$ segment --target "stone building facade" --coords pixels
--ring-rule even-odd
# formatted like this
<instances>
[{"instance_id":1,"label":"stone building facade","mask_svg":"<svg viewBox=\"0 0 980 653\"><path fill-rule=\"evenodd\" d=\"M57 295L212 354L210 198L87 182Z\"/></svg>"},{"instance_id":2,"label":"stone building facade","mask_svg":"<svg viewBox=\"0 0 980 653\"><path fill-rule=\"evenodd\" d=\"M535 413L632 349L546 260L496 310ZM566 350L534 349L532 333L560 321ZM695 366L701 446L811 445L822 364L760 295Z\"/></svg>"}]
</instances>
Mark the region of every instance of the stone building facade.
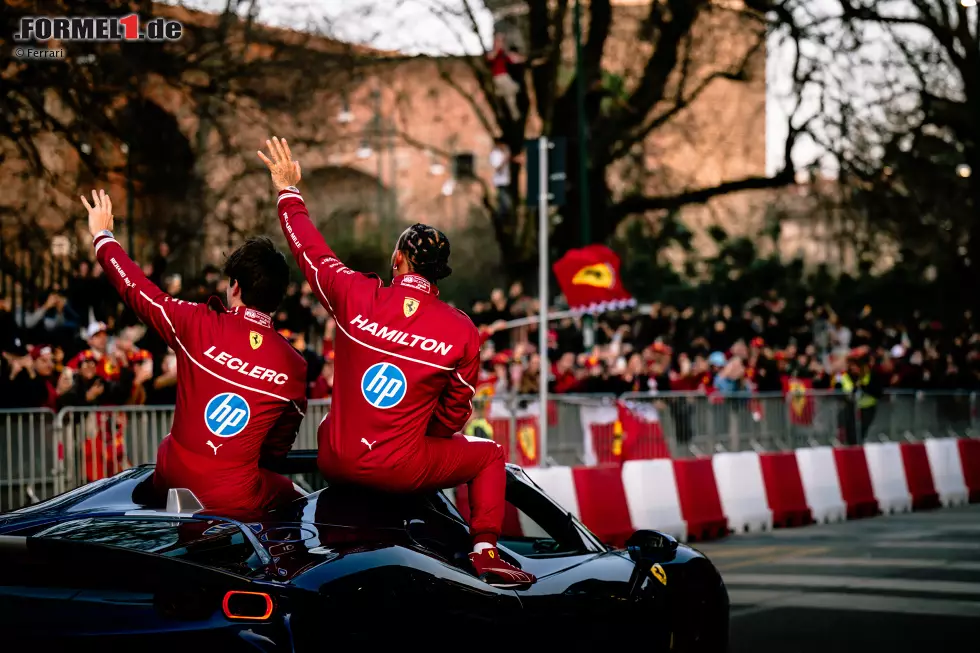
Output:
<instances>
[{"instance_id":1,"label":"stone building facade","mask_svg":"<svg viewBox=\"0 0 980 653\"><path fill-rule=\"evenodd\" d=\"M195 263L215 262L245 234L273 230L275 222L267 173L254 156L270 133L291 138L304 169L304 187L312 211L325 230L363 233L401 221L425 221L452 231L483 215L484 196L492 175L488 159L495 127L486 120L490 114L467 62L455 58L416 57L361 51L350 74L337 76L337 83L296 101L290 109L267 112L245 101L236 110L241 119L225 134L202 130L201 107L189 103L181 90L151 77L139 83L144 103L172 117L172 134L159 142L177 144L190 175L184 198L165 187L154 195L145 188L134 188L139 252L148 252L156 236L152 221L192 198L206 206ZM717 80L692 106L656 132L611 169L613 191L621 194L638 187L650 193L673 193L765 172L765 47L754 50L743 81ZM120 208L126 205L127 182L124 150L111 143L106 155L117 163L104 180L86 179L75 153L57 145L53 136L43 162L50 172L47 181L22 177L23 162L8 157L0 165L0 178L14 193L21 211L50 233L64 233L78 217L76 185L105 184ZM745 56L758 36L757 27L729 13L710 12L694 32L692 72L705 76L713 65ZM651 46L637 36L646 3L626 0L615 2L614 27L607 49L606 67L628 78ZM743 194L720 197L703 205L684 208L683 217L697 234L712 223L723 222L731 233L753 233L761 219L759 200ZM192 26L213 27L217 16L159 4L155 11ZM466 183L453 183L454 161L472 161L476 179ZM348 47L325 39L309 38L307 46L328 51ZM51 179L62 185L52 201ZM297 37L286 30L274 30L287 40ZM529 138L540 127L530 121ZM19 228L15 222L6 221L6 230ZM252 56L273 56L258 49ZM160 151L159 156L176 156L174 152Z\"/></svg>"}]
</instances>

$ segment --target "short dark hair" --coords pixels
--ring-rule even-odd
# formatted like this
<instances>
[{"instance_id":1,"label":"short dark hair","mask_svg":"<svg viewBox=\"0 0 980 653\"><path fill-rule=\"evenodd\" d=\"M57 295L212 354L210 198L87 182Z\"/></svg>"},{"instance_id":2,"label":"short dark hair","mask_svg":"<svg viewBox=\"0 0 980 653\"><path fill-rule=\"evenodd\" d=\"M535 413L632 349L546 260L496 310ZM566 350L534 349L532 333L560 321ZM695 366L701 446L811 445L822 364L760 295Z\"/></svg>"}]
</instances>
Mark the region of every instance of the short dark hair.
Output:
<instances>
[{"instance_id":1,"label":"short dark hair","mask_svg":"<svg viewBox=\"0 0 980 653\"><path fill-rule=\"evenodd\" d=\"M233 282L237 282L240 288L242 301L247 307L271 314L278 308L284 298L289 279L289 267L283 254L277 250L271 240L266 237L257 237L249 239L227 258L224 268L224 274Z\"/></svg>"}]
</instances>

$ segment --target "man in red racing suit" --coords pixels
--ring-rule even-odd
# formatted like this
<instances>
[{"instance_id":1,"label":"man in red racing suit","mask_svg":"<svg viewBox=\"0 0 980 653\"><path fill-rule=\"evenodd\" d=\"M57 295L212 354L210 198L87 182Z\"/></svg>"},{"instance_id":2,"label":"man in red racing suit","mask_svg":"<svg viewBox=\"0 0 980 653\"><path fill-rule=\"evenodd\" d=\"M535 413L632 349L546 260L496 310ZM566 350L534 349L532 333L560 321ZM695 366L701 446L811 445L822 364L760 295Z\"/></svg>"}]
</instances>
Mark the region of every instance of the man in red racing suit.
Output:
<instances>
[{"instance_id":1,"label":"man in red racing suit","mask_svg":"<svg viewBox=\"0 0 980 653\"><path fill-rule=\"evenodd\" d=\"M499 587L533 583L535 578L501 559L495 545L504 518L506 478L502 448L490 440L459 435L470 415L480 361L480 335L468 315L438 300L437 281L449 275L449 244L444 235L432 228L417 224L403 232L392 255L393 282L386 287L379 277L349 270L340 262L313 225L296 185L301 177L298 163L292 161L286 141L267 142L272 160L260 152L278 191L278 211L281 225L295 259L314 291L336 320L335 379L331 411L318 428L318 467L328 480L345 481L394 492L422 491L447 488L468 482L474 550L469 555L478 576Z\"/></svg>"},{"instance_id":2,"label":"man in red racing suit","mask_svg":"<svg viewBox=\"0 0 980 653\"><path fill-rule=\"evenodd\" d=\"M111 234L111 203L107 195L94 193L94 208L85 199L96 256L113 287L144 323L156 330L176 354L178 383L176 405L171 431L159 447L153 485L160 494L173 487L190 488L209 511L242 517L275 507L299 496L288 478L259 467L260 461L284 456L291 447L305 412L306 366L304 359L275 330L270 316L284 297L289 275L287 262L268 239L251 239L229 257L225 271L230 277L227 308L214 296L205 305L175 300L150 282Z\"/></svg>"}]
</instances>

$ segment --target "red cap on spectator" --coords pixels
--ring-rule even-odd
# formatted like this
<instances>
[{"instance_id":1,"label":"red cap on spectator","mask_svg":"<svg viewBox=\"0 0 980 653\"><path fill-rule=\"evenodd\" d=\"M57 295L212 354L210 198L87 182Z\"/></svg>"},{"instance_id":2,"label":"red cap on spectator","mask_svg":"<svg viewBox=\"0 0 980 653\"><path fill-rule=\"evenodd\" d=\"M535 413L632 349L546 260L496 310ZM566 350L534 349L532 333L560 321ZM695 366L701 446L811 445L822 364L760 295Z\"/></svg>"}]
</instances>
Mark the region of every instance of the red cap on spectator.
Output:
<instances>
[{"instance_id":1,"label":"red cap on spectator","mask_svg":"<svg viewBox=\"0 0 980 653\"><path fill-rule=\"evenodd\" d=\"M760 337L757 337L751 340L751 346L755 348L762 348L765 344L764 339Z\"/></svg>"},{"instance_id":2,"label":"red cap on spectator","mask_svg":"<svg viewBox=\"0 0 980 653\"><path fill-rule=\"evenodd\" d=\"M52 355L54 350L48 345L38 345L33 347L30 351L30 355L33 360L36 360L42 356L47 355Z\"/></svg>"},{"instance_id":3,"label":"red cap on spectator","mask_svg":"<svg viewBox=\"0 0 980 653\"><path fill-rule=\"evenodd\" d=\"M492 359L492 365L506 365L511 361L509 356L506 352L502 352L494 355Z\"/></svg>"}]
</instances>

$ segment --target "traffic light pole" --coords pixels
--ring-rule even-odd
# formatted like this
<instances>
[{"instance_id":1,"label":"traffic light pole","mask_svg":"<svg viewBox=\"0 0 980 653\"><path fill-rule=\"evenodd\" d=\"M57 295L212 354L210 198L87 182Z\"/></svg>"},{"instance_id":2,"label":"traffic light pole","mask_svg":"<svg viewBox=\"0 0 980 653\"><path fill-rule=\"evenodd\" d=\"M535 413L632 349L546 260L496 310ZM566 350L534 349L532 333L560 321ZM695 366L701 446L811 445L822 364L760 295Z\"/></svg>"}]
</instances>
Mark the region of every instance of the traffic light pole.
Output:
<instances>
[{"instance_id":1,"label":"traffic light pole","mask_svg":"<svg viewBox=\"0 0 980 653\"><path fill-rule=\"evenodd\" d=\"M539 163L538 208L539 285L539 335L538 342L540 367L539 368L539 424L538 428L539 450L539 465L547 466L548 382L550 370L547 345L549 296L548 287L549 272L548 259L549 221L548 217L549 203L549 143L547 137L541 136L538 140Z\"/></svg>"}]
</instances>

